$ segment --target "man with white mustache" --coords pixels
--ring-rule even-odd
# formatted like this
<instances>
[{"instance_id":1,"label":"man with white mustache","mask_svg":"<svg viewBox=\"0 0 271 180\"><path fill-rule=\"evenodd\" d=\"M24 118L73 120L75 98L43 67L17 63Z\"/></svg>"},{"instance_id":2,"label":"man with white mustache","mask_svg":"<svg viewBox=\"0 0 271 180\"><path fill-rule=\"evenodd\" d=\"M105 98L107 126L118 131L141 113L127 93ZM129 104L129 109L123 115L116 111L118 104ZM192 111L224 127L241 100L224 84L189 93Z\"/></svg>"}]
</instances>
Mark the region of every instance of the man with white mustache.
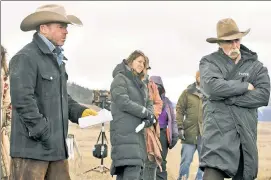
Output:
<instances>
[{"instance_id":1,"label":"man with white mustache","mask_svg":"<svg viewBox=\"0 0 271 180\"><path fill-rule=\"evenodd\" d=\"M267 106L270 95L270 80L267 68L259 61L256 53L251 51L241 43L241 38L248 34L249 30L241 32L233 19L228 18L220 20L217 24L217 38L208 38L206 41L210 43L217 43L219 46L219 50L206 56L201 59L199 67L200 71L201 91L204 95L203 100L203 124L202 147L200 157L200 167L204 172L203 180L222 180L225 178L231 178L234 180L253 180L257 178L258 168L257 129L257 108L263 106Z\"/></svg>"}]
</instances>

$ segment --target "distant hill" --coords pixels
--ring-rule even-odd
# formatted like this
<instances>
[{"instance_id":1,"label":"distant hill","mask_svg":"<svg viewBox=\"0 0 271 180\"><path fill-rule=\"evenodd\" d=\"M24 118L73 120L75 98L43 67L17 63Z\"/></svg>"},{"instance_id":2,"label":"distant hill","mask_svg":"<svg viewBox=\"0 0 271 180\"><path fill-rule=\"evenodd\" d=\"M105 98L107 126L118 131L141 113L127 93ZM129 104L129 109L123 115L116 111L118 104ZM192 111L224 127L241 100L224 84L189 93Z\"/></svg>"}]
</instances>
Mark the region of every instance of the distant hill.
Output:
<instances>
[{"instance_id":1,"label":"distant hill","mask_svg":"<svg viewBox=\"0 0 271 180\"><path fill-rule=\"evenodd\" d=\"M75 100L80 103L87 104L92 104L93 96L93 90L83 87L77 84L72 82L73 83L68 82L67 85L67 90L70 96Z\"/></svg>"}]
</instances>

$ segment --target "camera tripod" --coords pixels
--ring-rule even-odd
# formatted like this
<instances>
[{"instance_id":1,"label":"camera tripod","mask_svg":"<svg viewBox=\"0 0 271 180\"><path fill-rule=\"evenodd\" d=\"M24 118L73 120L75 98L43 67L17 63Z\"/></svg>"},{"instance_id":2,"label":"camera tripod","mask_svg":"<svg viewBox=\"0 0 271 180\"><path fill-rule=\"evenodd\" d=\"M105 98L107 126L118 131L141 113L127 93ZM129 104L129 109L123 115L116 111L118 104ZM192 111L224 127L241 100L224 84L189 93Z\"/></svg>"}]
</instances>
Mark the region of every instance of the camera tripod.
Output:
<instances>
[{"instance_id":1,"label":"camera tripod","mask_svg":"<svg viewBox=\"0 0 271 180\"><path fill-rule=\"evenodd\" d=\"M102 173L107 173L105 172L110 171L110 169L104 165L103 155L104 151L104 140L106 139L107 142L106 133L105 135L105 130L104 123L102 123L102 128L99 135L98 140L99 142L100 136L102 137L101 144L102 142L101 153L101 163L100 165L93 168L89 170L84 172L83 174L87 173L91 171L94 171ZM104 108L104 99L102 102L102 108Z\"/></svg>"}]
</instances>

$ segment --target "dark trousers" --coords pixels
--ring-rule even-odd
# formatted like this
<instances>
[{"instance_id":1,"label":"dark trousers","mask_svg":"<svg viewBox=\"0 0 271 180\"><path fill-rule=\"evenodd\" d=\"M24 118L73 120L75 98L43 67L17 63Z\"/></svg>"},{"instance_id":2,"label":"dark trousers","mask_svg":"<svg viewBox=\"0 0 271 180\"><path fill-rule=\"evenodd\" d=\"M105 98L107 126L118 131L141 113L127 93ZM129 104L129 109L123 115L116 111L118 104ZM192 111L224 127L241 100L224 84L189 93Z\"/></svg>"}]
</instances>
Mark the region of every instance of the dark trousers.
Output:
<instances>
[{"instance_id":1,"label":"dark trousers","mask_svg":"<svg viewBox=\"0 0 271 180\"><path fill-rule=\"evenodd\" d=\"M162 148L162 160L163 160L161 165L162 167L162 172L161 172L159 167L157 168L156 175L156 180L167 180L167 172L166 168L167 160L166 160L168 152L168 146L169 146L166 133L166 128L161 128L160 131L160 141Z\"/></svg>"},{"instance_id":2,"label":"dark trousers","mask_svg":"<svg viewBox=\"0 0 271 180\"><path fill-rule=\"evenodd\" d=\"M10 180L71 180L69 173L69 167L68 162L67 160L55 161L50 161L52 162L47 161L43 161L30 159L18 158L12 158L11 163L11 173Z\"/></svg>"},{"instance_id":3,"label":"dark trousers","mask_svg":"<svg viewBox=\"0 0 271 180\"><path fill-rule=\"evenodd\" d=\"M204 171L203 180L224 180L224 175L222 171L221 173L221 171L217 169L211 168L206 167Z\"/></svg>"},{"instance_id":4,"label":"dark trousers","mask_svg":"<svg viewBox=\"0 0 271 180\"><path fill-rule=\"evenodd\" d=\"M120 167L117 167L117 168L116 172L117 176L116 180L141 180L143 171L143 167L139 166L124 166Z\"/></svg>"}]
</instances>

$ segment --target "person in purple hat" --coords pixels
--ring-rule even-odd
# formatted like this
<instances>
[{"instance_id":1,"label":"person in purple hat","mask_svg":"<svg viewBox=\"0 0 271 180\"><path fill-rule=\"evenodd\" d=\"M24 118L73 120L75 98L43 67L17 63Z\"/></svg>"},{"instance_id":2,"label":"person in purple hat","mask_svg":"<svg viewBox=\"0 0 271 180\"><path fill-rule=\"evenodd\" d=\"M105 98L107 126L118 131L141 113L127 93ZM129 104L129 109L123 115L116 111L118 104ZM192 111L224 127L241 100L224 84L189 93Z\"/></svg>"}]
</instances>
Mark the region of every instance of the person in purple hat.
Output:
<instances>
[{"instance_id":1,"label":"person in purple hat","mask_svg":"<svg viewBox=\"0 0 271 180\"><path fill-rule=\"evenodd\" d=\"M156 176L156 180L166 180L167 178L166 164L167 164L166 158L168 153L168 149L172 149L176 144L178 140L178 129L174 111L174 108L172 103L166 95L165 96L166 92L163 83L162 78L159 76L150 76L150 81L154 82L158 87L159 94L163 102L163 105L161 114L160 114L158 119L160 127L160 140L162 147L162 160L163 158L162 165L162 173L159 168L157 171Z\"/></svg>"}]
</instances>

